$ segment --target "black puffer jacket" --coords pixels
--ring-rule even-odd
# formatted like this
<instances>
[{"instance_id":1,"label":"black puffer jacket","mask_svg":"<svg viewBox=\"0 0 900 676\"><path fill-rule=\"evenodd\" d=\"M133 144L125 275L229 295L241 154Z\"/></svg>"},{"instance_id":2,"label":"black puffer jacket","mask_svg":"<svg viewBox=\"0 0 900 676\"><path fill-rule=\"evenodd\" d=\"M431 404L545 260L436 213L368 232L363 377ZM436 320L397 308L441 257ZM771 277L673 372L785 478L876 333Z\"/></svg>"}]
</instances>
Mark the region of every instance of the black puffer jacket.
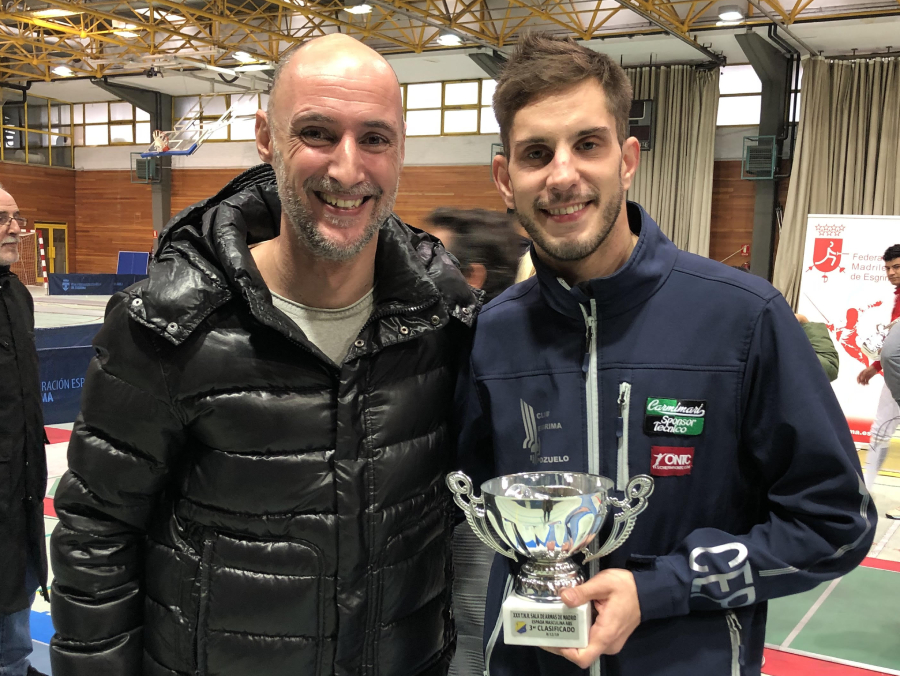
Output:
<instances>
[{"instance_id":1,"label":"black puffer jacket","mask_svg":"<svg viewBox=\"0 0 900 676\"><path fill-rule=\"evenodd\" d=\"M250 169L215 197L179 214L164 233L147 280L112 299L85 385L83 407L69 447L69 468L55 496L60 521L51 542L54 569L52 667L55 676L215 675L219 676L410 675L445 673L453 651L454 631L449 609L449 526L452 514L443 480L453 449L447 430L457 360L480 302L436 241L392 218L380 232L376 260L375 310L341 367L334 367L276 307L249 254L248 245L275 235L281 212L270 168Z\"/></svg>"},{"instance_id":2,"label":"black puffer jacket","mask_svg":"<svg viewBox=\"0 0 900 676\"><path fill-rule=\"evenodd\" d=\"M0 616L27 608L31 591L25 588L26 561L29 557L38 568L39 579L43 590L47 577L43 513L43 505L47 476L38 363L34 337L34 313L32 295L6 265L0 268Z\"/></svg>"}]
</instances>

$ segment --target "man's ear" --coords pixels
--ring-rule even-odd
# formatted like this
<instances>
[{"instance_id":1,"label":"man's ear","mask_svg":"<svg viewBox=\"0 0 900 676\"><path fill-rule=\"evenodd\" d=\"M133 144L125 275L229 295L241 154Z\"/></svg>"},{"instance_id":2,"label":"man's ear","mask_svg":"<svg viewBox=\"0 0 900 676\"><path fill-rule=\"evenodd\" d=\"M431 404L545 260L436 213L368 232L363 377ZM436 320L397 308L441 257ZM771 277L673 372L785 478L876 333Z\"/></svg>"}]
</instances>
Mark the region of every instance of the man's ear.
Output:
<instances>
[{"instance_id":1,"label":"man's ear","mask_svg":"<svg viewBox=\"0 0 900 676\"><path fill-rule=\"evenodd\" d=\"M471 263L465 274L466 281L471 286L477 289L483 289L487 278L487 269L482 263Z\"/></svg>"},{"instance_id":2,"label":"man's ear","mask_svg":"<svg viewBox=\"0 0 900 676\"><path fill-rule=\"evenodd\" d=\"M499 154L494 156L492 163L492 173L494 181L501 196L508 209L515 209L515 202L511 182L508 169L508 160L505 155Z\"/></svg>"},{"instance_id":3,"label":"man's ear","mask_svg":"<svg viewBox=\"0 0 900 676\"><path fill-rule=\"evenodd\" d=\"M622 148L622 158L621 175L623 187L626 191L630 188L635 174L639 166L640 160L640 142L634 137L629 137L624 142Z\"/></svg>"},{"instance_id":4,"label":"man's ear","mask_svg":"<svg viewBox=\"0 0 900 676\"><path fill-rule=\"evenodd\" d=\"M274 130L270 127L266 111L260 110L256 111L255 130L256 145L259 157L265 163L272 164L274 159Z\"/></svg>"}]
</instances>

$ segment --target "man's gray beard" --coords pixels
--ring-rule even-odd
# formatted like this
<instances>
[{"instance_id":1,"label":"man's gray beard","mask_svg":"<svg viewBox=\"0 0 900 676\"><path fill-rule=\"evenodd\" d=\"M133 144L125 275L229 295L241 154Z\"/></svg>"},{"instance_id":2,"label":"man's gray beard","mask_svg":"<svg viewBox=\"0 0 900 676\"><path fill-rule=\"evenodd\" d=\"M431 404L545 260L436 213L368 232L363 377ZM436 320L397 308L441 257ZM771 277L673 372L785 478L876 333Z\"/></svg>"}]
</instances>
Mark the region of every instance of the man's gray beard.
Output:
<instances>
[{"instance_id":1,"label":"man's gray beard","mask_svg":"<svg viewBox=\"0 0 900 676\"><path fill-rule=\"evenodd\" d=\"M17 248L13 253L9 254L4 252L0 249L0 265L5 267L10 266L18 262L19 258L19 253Z\"/></svg>"},{"instance_id":2,"label":"man's gray beard","mask_svg":"<svg viewBox=\"0 0 900 676\"><path fill-rule=\"evenodd\" d=\"M602 220L602 227L593 239L585 242L579 241L566 242L559 244L554 244L529 216L516 210L516 216L520 223L538 247L553 259L562 262L572 262L581 260L591 255L605 242L619 216L624 195L624 189L620 181L619 189L614 197L604 206L600 216Z\"/></svg>"},{"instance_id":3,"label":"man's gray beard","mask_svg":"<svg viewBox=\"0 0 900 676\"><path fill-rule=\"evenodd\" d=\"M287 177L282 154L276 147L274 154L277 189L283 211L297 240L315 256L323 259L340 262L347 261L359 254L370 242L386 221L393 209L397 187L389 194L383 192L370 198L377 201L370 220L360 238L346 245L341 245L325 237L316 225L316 221L309 204L297 191ZM318 187L328 187L326 191L341 192L341 186L335 182L325 186L330 179L313 180L309 178L302 188L306 191L309 183L323 183ZM344 224L340 218L326 217L330 222L340 227Z\"/></svg>"}]
</instances>

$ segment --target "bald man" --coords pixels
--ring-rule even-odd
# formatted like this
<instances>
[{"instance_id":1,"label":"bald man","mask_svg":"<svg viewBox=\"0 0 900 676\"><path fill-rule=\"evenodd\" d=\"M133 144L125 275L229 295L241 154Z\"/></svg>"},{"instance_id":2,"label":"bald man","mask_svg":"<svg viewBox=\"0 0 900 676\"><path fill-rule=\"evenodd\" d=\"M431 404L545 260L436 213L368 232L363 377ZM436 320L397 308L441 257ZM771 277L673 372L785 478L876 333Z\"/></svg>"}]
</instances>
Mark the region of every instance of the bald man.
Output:
<instances>
[{"instance_id":1,"label":"bald man","mask_svg":"<svg viewBox=\"0 0 900 676\"><path fill-rule=\"evenodd\" d=\"M181 213L163 232L146 281L112 298L87 377L80 414L69 447L69 468L55 496L60 522L52 537L54 637L51 648L53 676L186 676L441 675L447 672L455 640L450 610L449 519L452 514L442 480L452 461L448 422L457 361L481 302L436 240L403 224L392 212L404 150L404 126L397 78L380 56L345 35L328 35L284 57L277 69L268 111L257 113L256 142L263 164L244 173L213 197Z\"/></svg>"}]
</instances>

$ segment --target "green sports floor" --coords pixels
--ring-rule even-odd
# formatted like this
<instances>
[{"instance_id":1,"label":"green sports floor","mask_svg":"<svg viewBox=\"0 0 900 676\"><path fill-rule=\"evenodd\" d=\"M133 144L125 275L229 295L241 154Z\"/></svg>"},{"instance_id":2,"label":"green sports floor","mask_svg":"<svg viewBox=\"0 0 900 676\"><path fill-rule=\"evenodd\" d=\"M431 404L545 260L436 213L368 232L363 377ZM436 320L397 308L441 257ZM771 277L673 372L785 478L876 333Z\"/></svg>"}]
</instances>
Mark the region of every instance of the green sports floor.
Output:
<instances>
[{"instance_id":1,"label":"green sports floor","mask_svg":"<svg viewBox=\"0 0 900 676\"><path fill-rule=\"evenodd\" d=\"M873 495L880 516L873 547L863 565L844 577L821 585L805 593L770 602L766 637L767 649L763 672L769 676L871 676L875 674L900 674L900 522L883 518L885 511L900 506L900 480L890 474L878 477Z\"/></svg>"}]
</instances>

